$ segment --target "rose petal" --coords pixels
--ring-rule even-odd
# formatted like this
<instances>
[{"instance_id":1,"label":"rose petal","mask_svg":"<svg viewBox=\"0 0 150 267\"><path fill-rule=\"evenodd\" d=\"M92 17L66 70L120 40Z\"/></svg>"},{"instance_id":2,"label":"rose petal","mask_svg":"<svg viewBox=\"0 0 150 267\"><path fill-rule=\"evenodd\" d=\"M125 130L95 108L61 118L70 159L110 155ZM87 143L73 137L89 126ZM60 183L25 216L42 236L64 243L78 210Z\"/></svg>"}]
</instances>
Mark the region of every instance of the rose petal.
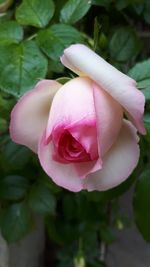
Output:
<instances>
[{"instance_id":1,"label":"rose petal","mask_svg":"<svg viewBox=\"0 0 150 267\"><path fill-rule=\"evenodd\" d=\"M53 153L54 153L53 149L53 144L51 141L47 146L45 143L45 133L39 143L39 145L38 154L40 162L44 170L51 179L58 185L71 191L76 192L77 192L83 189L83 178L88 174L99 169L99 161L93 161L85 163L74 163L64 164L60 162L55 161L53 158Z\"/></svg>"},{"instance_id":2,"label":"rose petal","mask_svg":"<svg viewBox=\"0 0 150 267\"><path fill-rule=\"evenodd\" d=\"M93 91L96 114L97 133L99 150L99 154L103 157L105 153L109 150L116 140L122 126L123 112L123 110L120 104L111 97L107 92L103 90L94 82L93 83Z\"/></svg>"},{"instance_id":3,"label":"rose petal","mask_svg":"<svg viewBox=\"0 0 150 267\"><path fill-rule=\"evenodd\" d=\"M12 111L11 115L10 130L10 134L13 141L17 143L25 145L31 149L35 152L37 152L37 146L39 139L43 133L45 127L48 119L48 116L52 100L54 96L57 91L61 86L58 82L50 80L43 80L38 83L34 89L26 93L18 102Z\"/></svg>"},{"instance_id":4,"label":"rose petal","mask_svg":"<svg viewBox=\"0 0 150 267\"><path fill-rule=\"evenodd\" d=\"M69 127L76 124L78 122L85 123L86 120L87 123L93 120L95 120L95 110L93 96L92 84L91 80L85 77L79 77L74 79L73 79L66 83L56 94L53 100L50 113L49 116L48 124L46 133L46 137L48 140L53 130L57 126L61 127L62 124L64 126L61 128Z\"/></svg>"},{"instance_id":5,"label":"rose petal","mask_svg":"<svg viewBox=\"0 0 150 267\"><path fill-rule=\"evenodd\" d=\"M68 130L71 134L84 148L87 154L88 153L90 156L91 160L93 160L97 159L98 155L97 135L96 122L96 120L92 121L89 121L87 125L85 120L85 122L84 125L79 123L68 128L67 128Z\"/></svg>"},{"instance_id":6,"label":"rose petal","mask_svg":"<svg viewBox=\"0 0 150 267\"><path fill-rule=\"evenodd\" d=\"M101 170L94 173L90 175L89 176L88 178L84 180L85 184L84 183L84 188L90 191L96 190L101 191L107 190L112 188L118 185L127 179L137 165L139 158L140 150L139 152L138 138L136 134L136 130L134 126L128 121L124 120L122 128L119 137L117 141L108 152L104 158L103 161L103 167Z\"/></svg>"},{"instance_id":7,"label":"rose petal","mask_svg":"<svg viewBox=\"0 0 150 267\"><path fill-rule=\"evenodd\" d=\"M77 45L72 45L68 48L64 50L64 54L61 59L62 63L69 68L79 75L83 75L82 73L92 79L96 82L115 99L121 104L130 115L134 124L141 133L145 135L145 131L142 119L143 117L144 108L145 100L144 96L141 91L137 90L135 81L118 70L111 65L91 50L86 46L79 44L75 44Z\"/></svg>"}]
</instances>

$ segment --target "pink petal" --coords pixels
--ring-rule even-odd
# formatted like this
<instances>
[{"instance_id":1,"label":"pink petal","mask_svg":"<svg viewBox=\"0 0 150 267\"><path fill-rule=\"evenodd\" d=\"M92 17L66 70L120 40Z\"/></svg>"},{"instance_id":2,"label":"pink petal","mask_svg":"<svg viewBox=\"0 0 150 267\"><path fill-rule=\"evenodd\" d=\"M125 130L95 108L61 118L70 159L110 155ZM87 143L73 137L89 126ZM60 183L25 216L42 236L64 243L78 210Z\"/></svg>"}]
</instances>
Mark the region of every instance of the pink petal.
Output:
<instances>
[{"instance_id":1,"label":"pink petal","mask_svg":"<svg viewBox=\"0 0 150 267\"><path fill-rule=\"evenodd\" d=\"M119 137L117 141L108 152L104 158L103 161L103 167L101 170L89 175L87 179L83 180L85 181L84 188L90 191L96 190L101 191L107 190L112 188L118 185L127 179L137 165L139 158L140 150L139 152L138 138L136 134L136 130L134 126L128 121L124 120L122 128Z\"/></svg>"},{"instance_id":2,"label":"pink petal","mask_svg":"<svg viewBox=\"0 0 150 267\"><path fill-rule=\"evenodd\" d=\"M61 86L58 82L50 80L43 80L38 83L34 89L26 93L18 102L13 109L11 115L10 130L10 134L13 141L19 144L25 145L31 149L35 152L37 152L37 146L39 139L43 133L47 123L48 117L49 112L52 100L54 96L57 91Z\"/></svg>"},{"instance_id":3,"label":"pink petal","mask_svg":"<svg viewBox=\"0 0 150 267\"><path fill-rule=\"evenodd\" d=\"M120 104L116 101L105 91L100 88L97 84L93 82L93 91L96 114L96 117L97 131L99 150L99 154L103 157L105 153L109 150L114 143L118 137L118 135L122 126L123 112L123 110Z\"/></svg>"},{"instance_id":4,"label":"pink petal","mask_svg":"<svg viewBox=\"0 0 150 267\"><path fill-rule=\"evenodd\" d=\"M82 146L90 156L91 159L93 160L97 159L98 155L97 135L96 121L97 120L92 121L88 121L88 123L87 124L85 120L84 126L82 121L80 126L80 123L75 124L68 128L67 126L68 131L71 133L71 134Z\"/></svg>"},{"instance_id":5,"label":"pink petal","mask_svg":"<svg viewBox=\"0 0 150 267\"><path fill-rule=\"evenodd\" d=\"M132 79L119 71L87 47L80 44L75 44L77 45L72 45L68 48L64 50L64 54L61 59L62 63L67 67L74 71L76 73L80 75L84 75L88 76L96 82L115 99L121 104L130 115L134 124L141 133L145 135L145 131L142 119L143 117L144 108L145 100L144 96L141 91L136 88L136 82Z\"/></svg>"},{"instance_id":6,"label":"pink petal","mask_svg":"<svg viewBox=\"0 0 150 267\"><path fill-rule=\"evenodd\" d=\"M45 135L43 135L43 137L40 142L39 145L38 154L40 162L44 170L51 179L58 185L71 191L76 192L77 192L83 189L84 179L86 175L95 171L99 169L99 165L98 161L93 161L85 163L74 163L64 164L60 162L55 161L53 158L53 152L54 154L53 148L53 144L51 141L47 146L45 143Z\"/></svg>"},{"instance_id":7,"label":"pink petal","mask_svg":"<svg viewBox=\"0 0 150 267\"><path fill-rule=\"evenodd\" d=\"M90 121L95 120L95 110L93 96L92 81L89 79L84 77L80 77L73 79L66 83L56 94L53 100L49 117L46 135L47 140L55 127L63 125L63 127L67 126L67 128L70 127L78 122L85 123L85 119L87 122Z\"/></svg>"}]
</instances>

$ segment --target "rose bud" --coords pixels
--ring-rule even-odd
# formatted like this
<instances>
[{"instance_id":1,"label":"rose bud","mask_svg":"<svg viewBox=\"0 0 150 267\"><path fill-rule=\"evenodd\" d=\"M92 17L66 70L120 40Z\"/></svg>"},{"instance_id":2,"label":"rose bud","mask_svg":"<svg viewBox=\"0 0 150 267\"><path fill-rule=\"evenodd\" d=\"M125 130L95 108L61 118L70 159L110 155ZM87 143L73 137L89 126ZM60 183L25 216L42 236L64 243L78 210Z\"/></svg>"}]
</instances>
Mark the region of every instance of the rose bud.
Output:
<instances>
[{"instance_id":1,"label":"rose bud","mask_svg":"<svg viewBox=\"0 0 150 267\"><path fill-rule=\"evenodd\" d=\"M38 154L39 160L42 167L49 177L58 185L72 191L77 192L84 189L91 191L95 190L102 191L115 187L127 179L138 163L140 152L138 142L137 129L141 134L145 134L145 130L142 122L143 117L145 98L141 91L137 89L135 81L115 68L87 47L83 45L77 44L71 46L65 50L61 60L63 64L74 72L80 76L62 85L56 81L48 80L43 80L38 83L35 88L25 94L18 102L11 113L10 134L13 141L28 147ZM128 119L123 118L125 113Z\"/></svg>"}]
</instances>

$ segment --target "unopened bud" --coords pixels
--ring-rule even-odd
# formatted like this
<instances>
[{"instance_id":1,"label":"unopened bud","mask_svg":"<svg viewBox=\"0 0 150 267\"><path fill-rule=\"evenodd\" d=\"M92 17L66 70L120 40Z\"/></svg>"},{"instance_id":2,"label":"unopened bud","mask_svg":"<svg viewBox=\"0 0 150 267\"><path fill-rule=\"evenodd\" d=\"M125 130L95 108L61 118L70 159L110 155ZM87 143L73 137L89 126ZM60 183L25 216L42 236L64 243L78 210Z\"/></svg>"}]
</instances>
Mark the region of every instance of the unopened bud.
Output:
<instances>
[{"instance_id":1,"label":"unopened bud","mask_svg":"<svg viewBox=\"0 0 150 267\"><path fill-rule=\"evenodd\" d=\"M85 267L85 259L82 257L76 257L74 260L74 267Z\"/></svg>"},{"instance_id":2,"label":"unopened bud","mask_svg":"<svg viewBox=\"0 0 150 267\"><path fill-rule=\"evenodd\" d=\"M101 33L100 37L99 38L99 45L101 49L106 49L108 42L107 37L103 34L105 33Z\"/></svg>"}]
</instances>

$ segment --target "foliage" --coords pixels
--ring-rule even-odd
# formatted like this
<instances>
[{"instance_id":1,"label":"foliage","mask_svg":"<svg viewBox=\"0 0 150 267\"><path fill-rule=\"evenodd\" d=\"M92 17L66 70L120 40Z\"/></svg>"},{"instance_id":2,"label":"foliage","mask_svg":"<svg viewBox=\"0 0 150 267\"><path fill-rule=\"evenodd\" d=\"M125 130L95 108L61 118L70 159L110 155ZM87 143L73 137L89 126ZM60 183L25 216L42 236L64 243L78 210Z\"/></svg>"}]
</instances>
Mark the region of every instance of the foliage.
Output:
<instances>
[{"instance_id":1,"label":"foliage","mask_svg":"<svg viewBox=\"0 0 150 267\"><path fill-rule=\"evenodd\" d=\"M0 121L0 205L1 210L0 221L1 231L5 239L9 242L15 242L22 238L31 231L34 226L35 215L43 216L49 237L53 243L59 247L53 266L62 267L77 267L79 262L88 267L103 267L107 264L99 261L99 253L100 243L104 242L107 246L115 240L114 230L118 221L118 228L122 229L125 223L120 216L118 204L118 198L133 185L134 189L134 199L133 204L136 224L145 240L150 242L150 213L149 209L150 197L150 174L149 170L150 162L150 101L150 51L148 46L150 29L150 3L146 0L89 0L47 0L43 1L37 0L19 0L15 1L0 0L0 112L1 116ZM73 43L85 43L122 71L136 79L138 86L143 92L146 98L146 111L144 119L147 135L141 138L141 158L137 168L129 179L117 188L104 192L83 192L74 194L57 187L42 171L35 156L26 148L15 144L8 138L8 128L11 109L19 97L29 90L41 79L45 78L56 79L62 77L59 81L63 83L72 75L60 64L59 59L65 47Z\"/></svg>"}]
</instances>

